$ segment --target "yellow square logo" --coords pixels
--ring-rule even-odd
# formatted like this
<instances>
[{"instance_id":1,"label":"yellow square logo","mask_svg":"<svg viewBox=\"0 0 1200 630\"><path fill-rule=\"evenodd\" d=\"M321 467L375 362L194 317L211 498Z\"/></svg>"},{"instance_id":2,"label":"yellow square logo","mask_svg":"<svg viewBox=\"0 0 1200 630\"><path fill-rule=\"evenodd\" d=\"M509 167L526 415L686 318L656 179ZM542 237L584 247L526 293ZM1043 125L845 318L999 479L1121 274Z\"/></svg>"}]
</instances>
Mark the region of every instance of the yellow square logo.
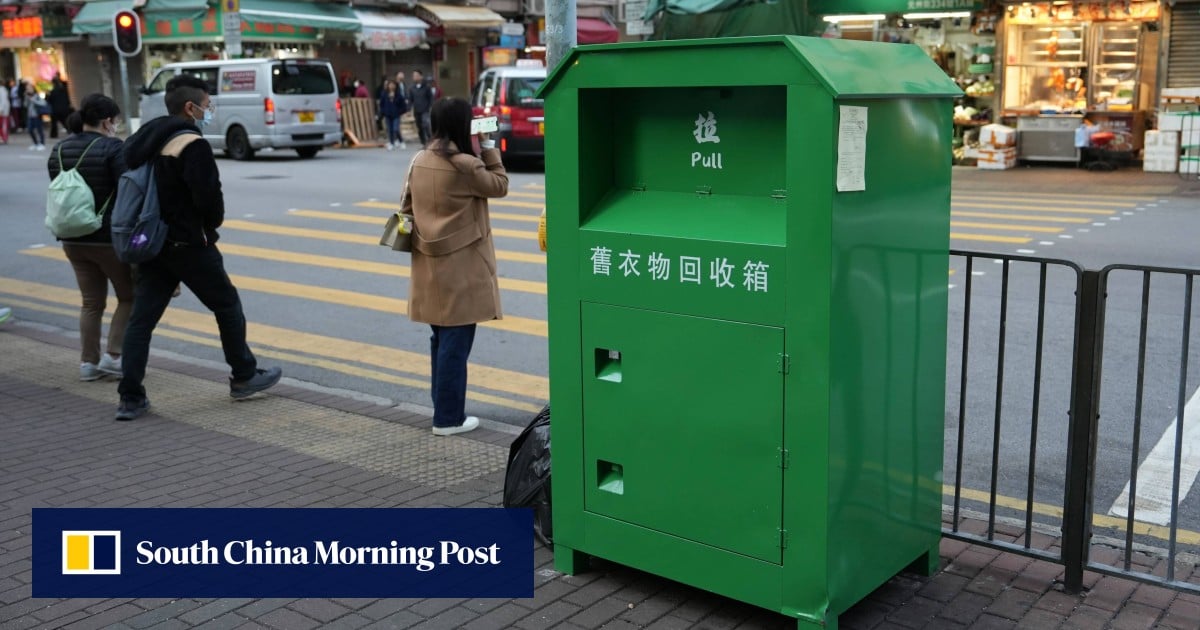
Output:
<instances>
[{"instance_id":1,"label":"yellow square logo","mask_svg":"<svg viewBox=\"0 0 1200 630\"><path fill-rule=\"evenodd\" d=\"M62 531L62 575L120 575L120 531Z\"/></svg>"}]
</instances>

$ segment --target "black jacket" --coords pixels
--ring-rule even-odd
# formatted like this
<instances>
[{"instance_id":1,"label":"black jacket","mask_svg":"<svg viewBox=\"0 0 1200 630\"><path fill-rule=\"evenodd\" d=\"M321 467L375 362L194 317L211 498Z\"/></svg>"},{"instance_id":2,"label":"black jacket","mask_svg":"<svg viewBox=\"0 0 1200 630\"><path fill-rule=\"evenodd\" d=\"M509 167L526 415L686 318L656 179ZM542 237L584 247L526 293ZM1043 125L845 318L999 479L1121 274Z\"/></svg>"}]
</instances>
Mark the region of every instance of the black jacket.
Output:
<instances>
[{"instance_id":1,"label":"black jacket","mask_svg":"<svg viewBox=\"0 0 1200 630\"><path fill-rule=\"evenodd\" d=\"M111 211L119 178L126 168L122 152L123 143L119 139L92 132L85 132L72 135L58 143L51 152L47 162L51 181L60 173L62 166L69 170L78 164L78 170L93 192L97 211L104 210L102 227L94 233L80 237L60 239L67 242L80 243L111 243L110 226ZM63 165L59 163L60 150ZM95 140L91 148L86 148Z\"/></svg>"},{"instance_id":2,"label":"black jacket","mask_svg":"<svg viewBox=\"0 0 1200 630\"><path fill-rule=\"evenodd\" d=\"M419 84L415 84L409 89L408 93L412 108L415 113L424 113L430 111L434 99L432 87L427 81Z\"/></svg>"},{"instance_id":3,"label":"black jacket","mask_svg":"<svg viewBox=\"0 0 1200 630\"><path fill-rule=\"evenodd\" d=\"M54 115L64 117L68 115L72 109L68 89L66 83L59 83L54 86L47 96L46 100Z\"/></svg>"},{"instance_id":4,"label":"black jacket","mask_svg":"<svg viewBox=\"0 0 1200 630\"><path fill-rule=\"evenodd\" d=\"M176 116L165 116L150 120L125 142L125 161L130 169L137 168L153 159L162 217L169 227L167 238L169 242L203 246L216 242L219 238L216 229L223 223L224 207L219 172L211 146L201 139L189 143L178 158L161 156L162 147L177 133L187 131L198 134L199 130L193 123Z\"/></svg>"}]
</instances>

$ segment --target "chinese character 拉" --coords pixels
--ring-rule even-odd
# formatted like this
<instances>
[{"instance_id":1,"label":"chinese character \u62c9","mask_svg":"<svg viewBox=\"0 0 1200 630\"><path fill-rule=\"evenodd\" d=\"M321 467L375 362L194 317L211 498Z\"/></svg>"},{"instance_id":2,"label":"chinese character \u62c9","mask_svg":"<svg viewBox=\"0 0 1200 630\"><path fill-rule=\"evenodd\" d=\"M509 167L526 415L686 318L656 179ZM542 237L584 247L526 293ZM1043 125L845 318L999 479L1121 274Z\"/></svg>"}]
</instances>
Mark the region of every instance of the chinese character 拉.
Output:
<instances>
[{"instance_id":1,"label":"chinese character \u62c9","mask_svg":"<svg viewBox=\"0 0 1200 630\"><path fill-rule=\"evenodd\" d=\"M652 252L648 259L648 269L653 280L668 280L670 276L670 259L658 252Z\"/></svg>"},{"instance_id":2,"label":"chinese character \u62c9","mask_svg":"<svg viewBox=\"0 0 1200 630\"><path fill-rule=\"evenodd\" d=\"M593 275L610 275L611 257L611 250L606 247L598 246L591 249L592 253L591 260L593 263Z\"/></svg>"},{"instance_id":3,"label":"chinese character \u62c9","mask_svg":"<svg viewBox=\"0 0 1200 630\"><path fill-rule=\"evenodd\" d=\"M700 257L680 256L680 281L701 284L701 261Z\"/></svg>"},{"instance_id":4,"label":"chinese character \u62c9","mask_svg":"<svg viewBox=\"0 0 1200 630\"><path fill-rule=\"evenodd\" d=\"M747 291L756 292L768 292L768 273L769 265L761 261L755 262L751 261L747 261L743 269L744 276L743 283Z\"/></svg>"},{"instance_id":5,"label":"chinese character \u62c9","mask_svg":"<svg viewBox=\"0 0 1200 630\"><path fill-rule=\"evenodd\" d=\"M700 114L695 122L696 128L693 133L696 139L697 143L720 143L720 139L717 135L717 122L713 112L709 111L707 117L702 113Z\"/></svg>"},{"instance_id":6,"label":"chinese character \u62c9","mask_svg":"<svg viewBox=\"0 0 1200 630\"><path fill-rule=\"evenodd\" d=\"M640 276L637 265L641 258L641 254L635 254L630 250L619 254L622 260L619 266L625 277L632 275Z\"/></svg>"},{"instance_id":7,"label":"chinese character \u62c9","mask_svg":"<svg viewBox=\"0 0 1200 630\"><path fill-rule=\"evenodd\" d=\"M731 279L732 273L735 268L726 258L717 258L710 262L710 279L714 281L717 288L728 287L733 287L735 286Z\"/></svg>"}]
</instances>

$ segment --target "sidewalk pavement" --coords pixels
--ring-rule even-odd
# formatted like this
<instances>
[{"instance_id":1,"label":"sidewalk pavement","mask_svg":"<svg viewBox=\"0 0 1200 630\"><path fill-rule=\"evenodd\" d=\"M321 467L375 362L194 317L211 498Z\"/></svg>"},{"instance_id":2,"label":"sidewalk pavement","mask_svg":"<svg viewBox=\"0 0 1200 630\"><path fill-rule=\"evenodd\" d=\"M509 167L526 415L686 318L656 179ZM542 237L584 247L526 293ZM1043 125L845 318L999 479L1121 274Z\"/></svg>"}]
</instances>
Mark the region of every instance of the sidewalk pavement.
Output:
<instances>
[{"instance_id":1,"label":"sidewalk pavement","mask_svg":"<svg viewBox=\"0 0 1200 630\"><path fill-rule=\"evenodd\" d=\"M78 382L76 341L66 335L17 322L0 329L0 597L0 628L275 628L281 630L316 628L613 628L795 628L795 620L625 567L597 560L592 572L568 577L553 571L551 552L536 542L534 599L31 599L31 507L488 507L499 506L509 434L483 429L461 436L437 439L429 433L430 419L398 409L285 384L243 402L230 401L224 372L153 355L147 381L153 412L134 422L113 422L116 381ZM942 542L942 570L930 579L908 574L895 577L841 617L841 628L1035 628L1173 628L1195 630L1200 622L1200 597L1088 573L1084 595L1066 594L1060 586L1060 566L951 541ZM1048 549L1058 541L1043 535L1035 542ZM959 523L966 530L982 531L982 522Z\"/></svg>"},{"instance_id":2,"label":"sidewalk pavement","mask_svg":"<svg viewBox=\"0 0 1200 630\"><path fill-rule=\"evenodd\" d=\"M1082 195L1091 198L1104 195L1200 196L1200 176L1171 173L1148 173L1134 167L1123 168L1110 172L1094 172L1076 167L1072 164L1039 163L1031 165L1023 165L1007 170L987 170L964 166L954 166L952 178L955 194L974 192L1002 192L1009 196L1018 197L1022 194Z\"/></svg>"}]
</instances>

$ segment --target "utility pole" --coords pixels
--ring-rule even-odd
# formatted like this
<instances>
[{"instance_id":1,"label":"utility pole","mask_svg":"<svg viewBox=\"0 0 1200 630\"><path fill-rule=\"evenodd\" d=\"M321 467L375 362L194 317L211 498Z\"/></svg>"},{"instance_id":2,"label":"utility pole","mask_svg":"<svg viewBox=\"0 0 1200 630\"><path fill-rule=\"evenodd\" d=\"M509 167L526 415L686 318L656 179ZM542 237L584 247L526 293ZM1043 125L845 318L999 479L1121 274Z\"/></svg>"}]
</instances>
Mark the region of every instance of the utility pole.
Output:
<instances>
[{"instance_id":1,"label":"utility pole","mask_svg":"<svg viewBox=\"0 0 1200 630\"><path fill-rule=\"evenodd\" d=\"M546 0L546 20L545 29L547 44L547 69L551 71L564 59L577 44L576 9L576 0Z\"/></svg>"}]
</instances>

